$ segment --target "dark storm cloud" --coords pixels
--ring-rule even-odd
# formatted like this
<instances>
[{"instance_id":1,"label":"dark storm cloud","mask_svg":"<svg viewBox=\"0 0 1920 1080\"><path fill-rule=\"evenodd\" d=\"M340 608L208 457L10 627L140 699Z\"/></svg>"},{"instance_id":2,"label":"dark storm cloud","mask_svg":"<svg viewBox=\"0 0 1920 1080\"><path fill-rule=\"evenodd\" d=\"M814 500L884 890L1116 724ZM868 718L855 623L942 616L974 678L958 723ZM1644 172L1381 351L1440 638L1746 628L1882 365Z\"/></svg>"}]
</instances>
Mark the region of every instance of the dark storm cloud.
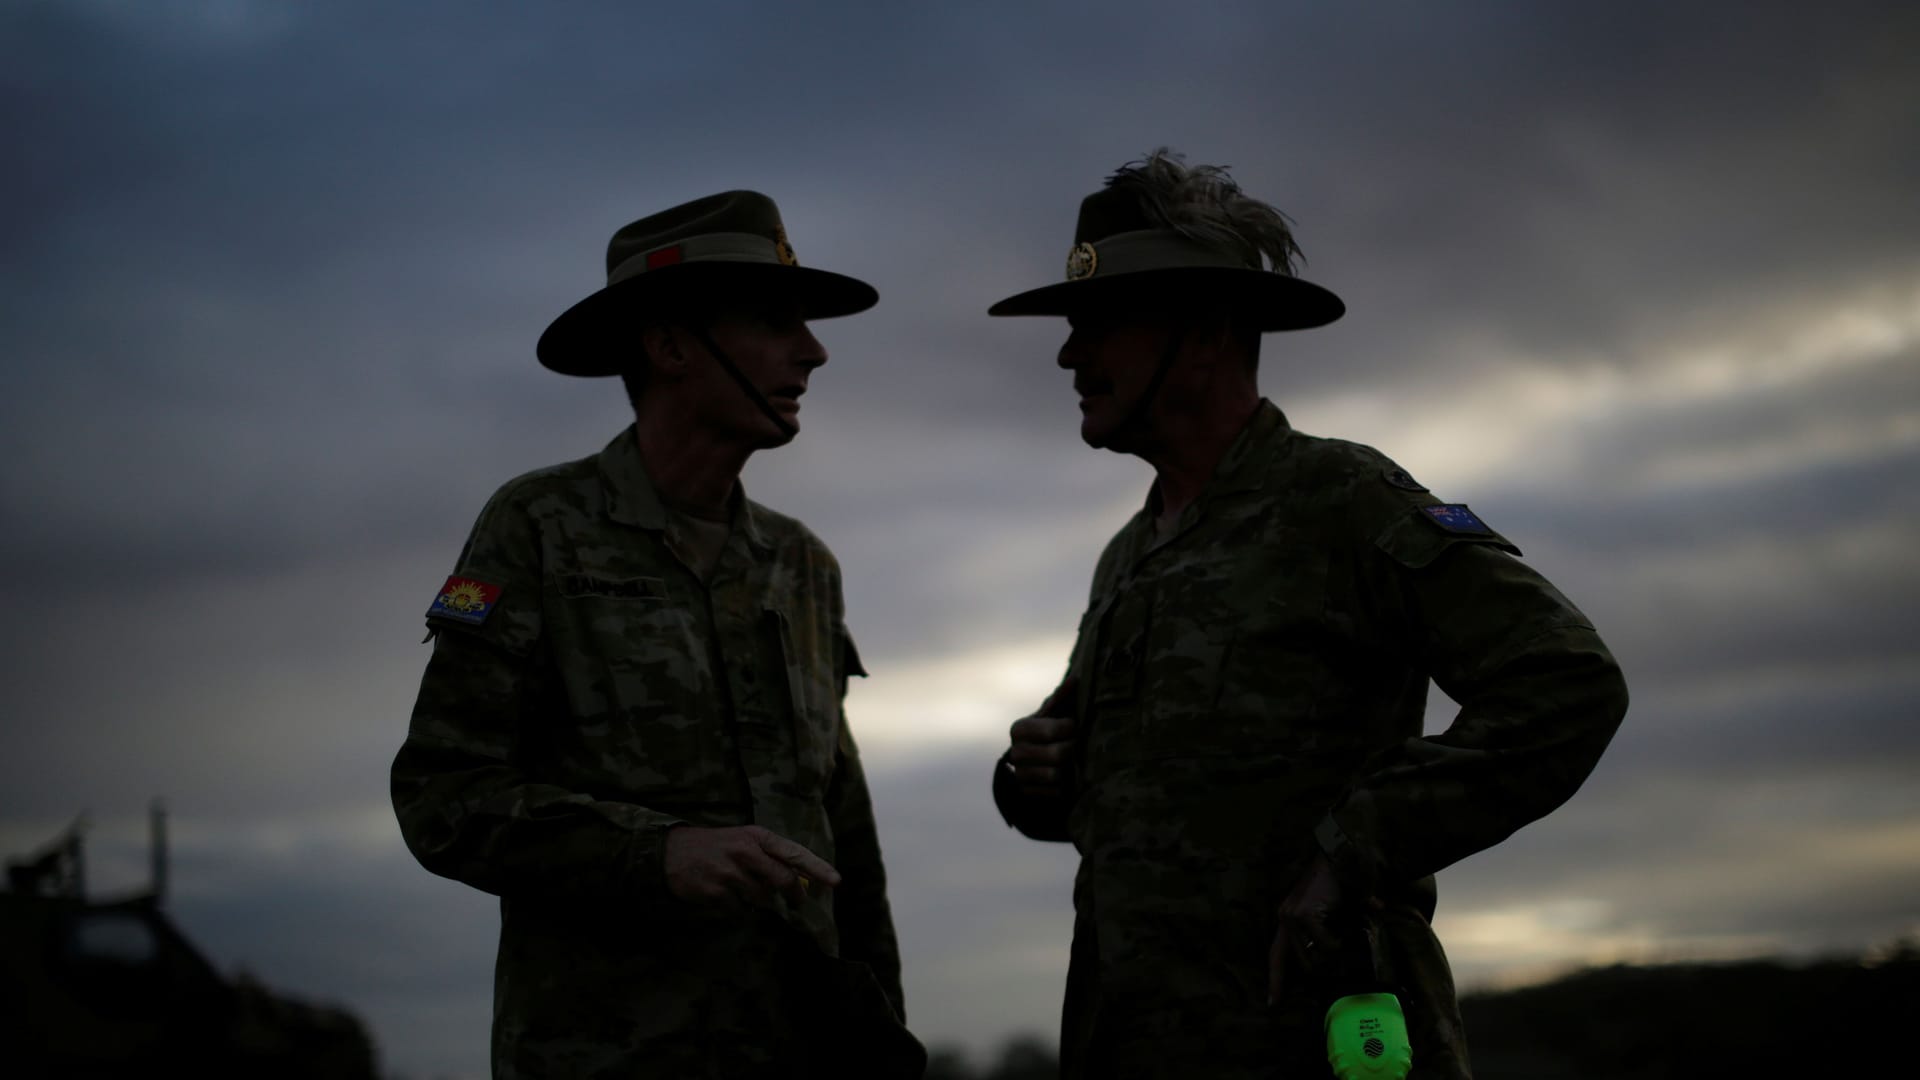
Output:
<instances>
[{"instance_id":1,"label":"dark storm cloud","mask_svg":"<svg viewBox=\"0 0 1920 1080\"><path fill-rule=\"evenodd\" d=\"M56 821L83 805L109 807L131 797L180 793L183 814L239 821L313 820L321 831L333 830L338 814L386 803L386 775L426 653L421 618L438 578L424 584L401 568L349 564L215 586L184 582L123 597L81 595L69 604L26 607L31 632L9 631L9 753L0 757L0 790L7 791L9 813Z\"/></svg>"},{"instance_id":2,"label":"dark storm cloud","mask_svg":"<svg viewBox=\"0 0 1920 1080\"><path fill-rule=\"evenodd\" d=\"M1579 489L1524 503L1499 527L1529 538L1529 555L1558 581L1644 660L1644 675L1766 667L1794 660L1812 663L1849 658L1894 658L1910 654L1916 637L1913 599L1920 590L1920 566L1901 553L1920 523L1908 481L1920 464L1920 448L1872 459L1840 464L1783 479L1725 485L1705 495L1686 491L1662 498L1612 500L1589 497Z\"/></svg>"},{"instance_id":3,"label":"dark storm cloud","mask_svg":"<svg viewBox=\"0 0 1920 1080\"><path fill-rule=\"evenodd\" d=\"M1355 52L1381 50L1367 76L1343 83L1329 113L1356 127L1339 145L1353 155L1313 174L1330 189L1321 233L1338 236L1326 273L1352 284L1343 377L1436 360L1467 367L1474 359L1444 353L1480 341L1515 345L1550 363L1574 346L1635 343L1692 309L1791 290L1822 276L1856 276L1911 262L1911 250L1895 238L1913 228L1915 210L1896 193L1912 185L1920 159L1911 143L1884 139L1887 126L1911 123L1920 85L1892 42L1914 39L1911 14L1861 18L1858 10L1813 23L1788 6L1745 7L1738 19L1702 9L1649 11L1615 6L1576 14L1563 9L1504 10L1498 19L1453 20L1451 29L1403 24L1355 43Z\"/></svg>"},{"instance_id":4,"label":"dark storm cloud","mask_svg":"<svg viewBox=\"0 0 1920 1080\"><path fill-rule=\"evenodd\" d=\"M1196 156L1237 159L1250 187L1300 189L1308 244L1354 305L1354 316L1317 338L1275 339L1289 389L1476 362L1449 327L1486 324L1546 357L1606 326L1629 336L1698 284L1778 287L1783 272L1882 262L1910 202L1893 196L1912 171L1884 132L1912 75L1884 49L1902 24L1838 15L1797 33L1798 65L1776 70L1778 15L1762 12L1731 28L1682 14L1666 27L1613 10L1576 25L1526 10L1429 24L1409 9L1365 27L1225 7L1209 21L1161 14L1084 26L1058 14L1023 15L1014 34L992 21L858 9L818 16L749 8L756 35L616 10L594 33L558 17L520 12L486 28L433 6L372 17L349 8L275 16L242 4L226 19L70 13L29 6L18 77L35 96L34 188L85 200L85 212L39 216L34 275L46 302L8 313L28 351L60 373L15 371L12 401L42 444L71 416L105 416L95 436L123 459L120 507L156 485L237 517L206 530L231 541L223 566L298 548L328 520L365 513L382 534L406 527L381 501L455 514L483 491L468 476L598 447L543 435L610 394L552 385L525 358L544 320L589 288L605 230L646 204L695 194L726 174L780 190L805 253L872 274L889 300L864 323L831 326L850 412L899 411L957 431L1032 431L1062 422L1052 320L985 321L979 311L1021 273L1053 278L1075 201L1121 158L1185 130ZM49 531L105 533L79 546L193 560L193 538L165 535L166 507L106 523L51 521ZM364 446L350 490L316 492L302 465ZM182 407L212 415L200 448L179 427L114 421ZM1213 96L1168 92L1176 74L1205 55L1225 75ZM1082 77L1099 57L1140 57L1146 71L1132 87ZM1795 251L1792 261L1756 257L1753 207L1765 203L1769 242ZM1649 223L1633 199L1685 207L1688 221ZM1765 190L1732 200L1711 189L1730 171ZM1796 153L1761 170L1741 165L1787 139ZM1603 169L1668 169L1615 186ZM1142 107L1095 110L1101 98L1134 94Z\"/></svg>"},{"instance_id":5,"label":"dark storm cloud","mask_svg":"<svg viewBox=\"0 0 1920 1080\"><path fill-rule=\"evenodd\" d=\"M899 181L878 198L885 241L859 216L817 222L823 241L888 269L882 284L928 276L944 293L901 291L904 303L823 331L846 342L822 389L843 396L816 448L802 442L771 489L834 537L863 572L848 588L887 648L924 649L1072 617L1093 547L1141 485L1133 469L1085 455L1060 428L1064 394L1049 321L983 324L976 306L1006 288L1003 264L1047 273L1071 203L1109 166L1067 175L1119 132L1181 111L1157 97L1137 121L1099 117L1064 144L1037 139L1113 87L1068 75L1095 55L1162 46L1243 56L1282 32L1244 10L1220 23L1112 22L1087 31L1035 16L1022 37L966 24L938 28L980 55L849 112L862 70L877 79L908 66L929 35L865 19L778 27L780 47L749 43L712 70L682 59L627 63L616 32L551 42L553 27L525 25L433 45L412 10L370 42L335 8L332 25L62 21L41 5L28 28L48 37L14 69L38 97L34 189L84 199L87 213L29 219L54 275L34 274L15 326L44 367L15 366L10 496L9 566L37 593L267 574L363 551L449 550L494 479L603 441L551 433L571 416L618 417L606 389L547 381L525 361L525 344L549 314L591 285L591 254L607 224L553 193L590 187L580 155L610 172L692 183L696 170L802 147L784 123L808 112L839 117L837 132L898 131L907 110L944 134L969 92L1018 109L990 130L953 127L955 151L997 151L1006 168L926 170L927 157L846 146L845 163ZM1901 149L1868 120L1909 100L1883 42L1900 39L1898 19L1857 47L1838 16L1796 36L1801 64L1783 74L1760 63L1783 49L1780 35L1681 23L1657 34L1614 21L1553 30L1511 11L1498 23L1322 28L1329 46L1286 72L1325 79L1364 56L1376 61L1339 101L1266 116L1338 139L1310 170L1288 155L1250 158L1252 172L1295 177L1364 227L1346 261L1419 277L1424 301L1391 306L1424 333L1462 318L1550 312L1521 286L1563 287L1537 260L1623 259L1621 243L1562 234L1610 227L1606 199L1648 194L1686 209L1697 229L1754 231L1749 206L1709 197L1716 154L1795 143L1782 167L1741 174L1799 209L1768 234L1819 270L1822 239L1870 268L1899 229L1821 228L1822 215L1903 214ZM1797 486L1728 487L1635 505L1542 499L1513 519L1580 513L1566 541L1622 555L1684 538L1698 547L1752 534L1770 508L1821 503L1830 523L1851 474L1842 469ZM1591 452L1669 453L1675 438L1766 427L1794 404L1685 410L1659 439L1639 430ZM1648 264L1728 290L1784 271L1738 247L1693 242ZM872 405L947 435L923 455L875 463L855 432ZM1649 650L1673 663L1747 656L1759 633L1787 652L1804 646L1805 619L1734 634L1693 634L1689 650ZM1570 133L1613 140L1591 167L1664 169L1623 194L1530 143ZM1197 142L1223 141L1260 101L1288 99L1265 65L1246 64L1246 85L1272 94L1224 94L1196 120ZM746 134L731 142L660 103L726 78L719 112ZM953 544L1029 557L985 584L926 572L960 554ZM1601 298L1640 313L1701 295L1622 273ZM1289 384L1353 378L1406 355L1386 348L1322 376L1298 363L1281 369ZM815 207L855 204L818 159L796 179ZM1482 277L1431 272L1474 244L1508 255ZM1899 458L1851 467L1868 500L1907 467ZM763 72L783 90L764 111L735 109L755 94L740 72ZM1510 307L1458 306L1444 290L1472 281ZM663 169L622 128L685 146ZM559 217L589 251L568 251L537 225ZM1844 172L1849 199L1797 200ZM1842 110L1835 125L1793 122L1824 105ZM1592 325L1553 321L1560 339L1586 340ZM893 34L904 47L872 56L860 48ZM946 341L913 331L927 311ZM1559 532L1525 530L1551 553ZM841 47L863 62L821 63ZM961 450L992 430L994 449Z\"/></svg>"}]
</instances>

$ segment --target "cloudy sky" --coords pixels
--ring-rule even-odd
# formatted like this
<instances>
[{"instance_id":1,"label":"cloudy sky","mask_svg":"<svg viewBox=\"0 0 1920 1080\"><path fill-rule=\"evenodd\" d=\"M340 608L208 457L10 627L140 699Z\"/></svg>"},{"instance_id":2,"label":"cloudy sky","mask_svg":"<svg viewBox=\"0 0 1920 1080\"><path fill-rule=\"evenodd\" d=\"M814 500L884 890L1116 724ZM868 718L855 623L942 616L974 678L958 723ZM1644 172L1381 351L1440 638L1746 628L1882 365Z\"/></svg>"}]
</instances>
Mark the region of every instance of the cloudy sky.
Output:
<instances>
[{"instance_id":1,"label":"cloudy sky","mask_svg":"<svg viewBox=\"0 0 1920 1080\"><path fill-rule=\"evenodd\" d=\"M419 869L400 843L385 789L426 655L420 618L489 492L517 472L595 452L628 421L617 384L548 374L532 346L549 319L602 282L605 238L624 222L718 189L755 188L778 199L800 259L874 282L877 310L815 326L833 358L814 380L799 440L748 465L748 493L809 523L844 563L850 623L872 674L848 699L875 789L915 1027L925 1040L985 1048L1016 1029L1053 1033L1066 963L1073 852L1012 834L992 810L986 778L1007 729L1058 678L1098 550L1146 493L1144 465L1083 447L1054 320L989 320L991 301L1059 277L1078 202L1115 167L1161 144L1218 165L1296 219L1308 276L1343 295L1350 313L1328 329L1268 338L1262 385L1301 429L1376 445L1448 500L1469 502L1591 615L1627 670L1634 704L1606 760L1567 808L1443 874L1438 928L1466 986L1501 985L1588 961L1863 948L1920 929L1920 160L1920 18L1909 4L1456 4L702 4L301 4L263 0L10 0L0 4L0 557L0 851L22 854L88 809L92 886L103 894L144 885L146 799L164 796L174 818L173 914L220 966L362 1014L388 1067L417 1077L485 1075L495 901Z\"/></svg>"}]
</instances>

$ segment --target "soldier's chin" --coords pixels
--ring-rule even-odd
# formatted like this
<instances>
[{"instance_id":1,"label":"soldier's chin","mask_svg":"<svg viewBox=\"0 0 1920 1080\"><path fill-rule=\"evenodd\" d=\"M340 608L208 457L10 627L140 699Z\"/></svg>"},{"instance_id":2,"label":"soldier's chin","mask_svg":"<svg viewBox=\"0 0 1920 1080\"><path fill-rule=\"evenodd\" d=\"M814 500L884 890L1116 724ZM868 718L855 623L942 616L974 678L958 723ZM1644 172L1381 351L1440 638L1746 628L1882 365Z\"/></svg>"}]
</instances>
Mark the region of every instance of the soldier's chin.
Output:
<instances>
[{"instance_id":1,"label":"soldier's chin","mask_svg":"<svg viewBox=\"0 0 1920 1080\"><path fill-rule=\"evenodd\" d=\"M761 432L762 438L760 449L770 449L785 446L794 440L798 433L799 423L795 418L788 421L792 426L790 430L782 430L775 428L770 424Z\"/></svg>"},{"instance_id":2,"label":"soldier's chin","mask_svg":"<svg viewBox=\"0 0 1920 1080\"><path fill-rule=\"evenodd\" d=\"M1118 449L1114 444L1114 439L1117 433L1117 425L1110 419L1093 413L1083 417L1080 432L1083 442L1091 448L1098 449Z\"/></svg>"},{"instance_id":3,"label":"soldier's chin","mask_svg":"<svg viewBox=\"0 0 1920 1080\"><path fill-rule=\"evenodd\" d=\"M1090 399L1083 399L1080 405L1082 416L1080 428L1080 436L1085 444L1094 449L1104 448L1111 433L1111 425L1102 418Z\"/></svg>"}]
</instances>

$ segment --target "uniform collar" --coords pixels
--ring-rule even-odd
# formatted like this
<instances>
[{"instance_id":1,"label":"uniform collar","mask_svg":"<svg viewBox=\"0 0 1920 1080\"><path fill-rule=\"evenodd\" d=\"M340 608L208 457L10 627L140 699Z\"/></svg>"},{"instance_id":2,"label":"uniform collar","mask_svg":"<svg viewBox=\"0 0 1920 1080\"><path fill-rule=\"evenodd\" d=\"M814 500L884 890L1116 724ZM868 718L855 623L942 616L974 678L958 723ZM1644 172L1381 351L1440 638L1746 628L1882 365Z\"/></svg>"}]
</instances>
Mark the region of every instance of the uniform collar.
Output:
<instances>
[{"instance_id":1,"label":"uniform collar","mask_svg":"<svg viewBox=\"0 0 1920 1080\"><path fill-rule=\"evenodd\" d=\"M1269 471L1268 466L1292 428L1282 410L1263 396L1252 416L1216 465L1212 475L1194 504L1203 504L1223 494L1258 489L1264 486ZM1159 505L1159 485L1157 479L1151 486L1142 512L1150 519L1157 514Z\"/></svg>"},{"instance_id":2,"label":"uniform collar","mask_svg":"<svg viewBox=\"0 0 1920 1080\"><path fill-rule=\"evenodd\" d=\"M1291 426L1281 409L1264 396L1251 419L1217 466L1213 477L1202 497L1206 499L1223 493L1253 490L1263 487L1269 474L1268 467L1280 445L1291 431Z\"/></svg>"},{"instance_id":3,"label":"uniform collar","mask_svg":"<svg viewBox=\"0 0 1920 1080\"><path fill-rule=\"evenodd\" d=\"M662 531L668 527L669 512L647 472L639 450L636 424L630 424L605 447L596 458L606 496L608 516L616 522L654 531ZM728 501L738 530L755 548L771 549L755 503L745 497L743 484L737 480Z\"/></svg>"},{"instance_id":4,"label":"uniform collar","mask_svg":"<svg viewBox=\"0 0 1920 1080\"><path fill-rule=\"evenodd\" d=\"M1202 492L1182 513L1165 536L1158 533L1157 524L1160 502L1158 480L1151 486L1144 506L1130 523L1134 535L1129 545L1129 563L1174 542L1197 525L1211 503L1223 495L1264 488L1271 464L1292 429L1282 410L1263 396L1255 412L1222 457Z\"/></svg>"}]
</instances>

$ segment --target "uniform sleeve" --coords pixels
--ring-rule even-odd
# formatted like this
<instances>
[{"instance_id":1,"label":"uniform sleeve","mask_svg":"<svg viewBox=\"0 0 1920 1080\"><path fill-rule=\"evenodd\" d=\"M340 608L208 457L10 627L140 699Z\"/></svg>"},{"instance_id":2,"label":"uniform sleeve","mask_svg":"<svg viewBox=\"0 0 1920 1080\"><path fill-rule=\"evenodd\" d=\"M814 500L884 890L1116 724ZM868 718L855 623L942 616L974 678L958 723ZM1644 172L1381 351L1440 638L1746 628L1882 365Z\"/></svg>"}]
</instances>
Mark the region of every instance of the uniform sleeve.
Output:
<instances>
[{"instance_id":1,"label":"uniform sleeve","mask_svg":"<svg viewBox=\"0 0 1920 1080\"><path fill-rule=\"evenodd\" d=\"M899 951L886 890L885 871L868 787L856 745L844 719L844 711L834 773L827 792L827 808L835 846L835 868L841 872L842 882L833 892L834 912L842 957L869 965L903 1024L905 1016ZM841 631L839 688L843 703L849 675L865 676L850 635Z\"/></svg>"},{"instance_id":2,"label":"uniform sleeve","mask_svg":"<svg viewBox=\"0 0 1920 1080\"><path fill-rule=\"evenodd\" d=\"M419 862L430 871L494 894L668 899L662 863L666 830L680 821L637 805L607 801L530 778L525 770L526 733L543 708L554 707L542 649L540 548L535 524L526 511L507 500L503 489L484 511L459 561L458 579L500 590L484 613L429 614L434 647L424 673L406 738L391 766L391 796L404 841Z\"/></svg>"},{"instance_id":3,"label":"uniform sleeve","mask_svg":"<svg viewBox=\"0 0 1920 1080\"><path fill-rule=\"evenodd\" d=\"M1551 584L1517 557L1518 551L1475 517L1442 512L1437 523L1427 506L1404 506L1361 558L1412 656L1461 709L1445 733L1405 740L1369 761L1359 780L1321 822L1315 836L1348 887L1364 896L1387 884L1421 878L1499 842L1560 806L1586 781L1625 715L1628 691L1617 663L1585 616Z\"/></svg>"}]
</instances>

